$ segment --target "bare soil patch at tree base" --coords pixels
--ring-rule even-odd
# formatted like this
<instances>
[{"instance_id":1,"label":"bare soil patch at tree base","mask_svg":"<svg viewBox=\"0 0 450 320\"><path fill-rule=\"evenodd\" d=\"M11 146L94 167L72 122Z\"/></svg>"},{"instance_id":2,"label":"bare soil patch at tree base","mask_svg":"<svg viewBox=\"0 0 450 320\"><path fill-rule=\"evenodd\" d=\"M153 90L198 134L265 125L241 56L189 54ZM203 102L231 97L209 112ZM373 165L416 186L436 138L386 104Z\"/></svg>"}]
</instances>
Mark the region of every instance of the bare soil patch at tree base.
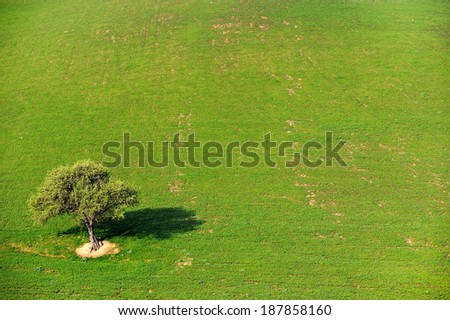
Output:
<instances>
[{"instance_id":1,"label":"bare soil patch at tree base","mask_svg":"<svg viewBox=\"0 0 450 320\"><path fill-rule=\"evenodd\" d=\"M76 249L75 252L78 256L86 258L96 258L104 255L111 254L116 254L120 252L120 251L116 246L115 244L111 243L108 241L102 241L103 245L96 251L91 251L91 245L89 242L84 244Z\"/></svg>"}]
</instances>

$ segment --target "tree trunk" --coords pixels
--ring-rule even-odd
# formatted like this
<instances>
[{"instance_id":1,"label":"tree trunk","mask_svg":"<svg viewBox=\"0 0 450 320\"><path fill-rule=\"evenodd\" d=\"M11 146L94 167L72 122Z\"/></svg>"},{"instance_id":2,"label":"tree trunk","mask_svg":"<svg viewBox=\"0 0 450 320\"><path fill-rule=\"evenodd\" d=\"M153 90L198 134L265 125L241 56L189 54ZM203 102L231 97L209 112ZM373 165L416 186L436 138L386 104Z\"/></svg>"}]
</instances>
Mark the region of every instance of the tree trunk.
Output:
<instances>
[{"instance_id":1,"label":"tree trunk","mask_svg":"<svg viewBox=\"0 0 450 320\"><path fill-rule=\"evenodd\" d=\"M103 245L102 242L97 239L94 234L93 226L93 222L91 221L87 222L86 221L86 225L88 230L89 238L91 245L90 252L96 251Z\"/></svg>"}]
</instances>

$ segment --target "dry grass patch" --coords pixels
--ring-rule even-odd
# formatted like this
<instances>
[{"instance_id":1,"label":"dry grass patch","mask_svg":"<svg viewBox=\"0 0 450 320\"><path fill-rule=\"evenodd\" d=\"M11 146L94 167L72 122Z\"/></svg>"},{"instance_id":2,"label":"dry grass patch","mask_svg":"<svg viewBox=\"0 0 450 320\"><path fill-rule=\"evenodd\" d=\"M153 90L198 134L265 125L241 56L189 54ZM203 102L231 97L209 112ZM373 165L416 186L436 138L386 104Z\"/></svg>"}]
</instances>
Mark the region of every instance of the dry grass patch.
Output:
<instances>
[{"instance_id":1,"label":"dry grass patch","mask_svg":"<svg viewBox=\"0 0 450 320\"><path fill-rule=\"evenodd\" d=\"M194 260L190 257L184 257L180 259L179 259L176 264L179 269L182 269L189 266L192 266L192 261Z\"/></svg>"},{"instance_id":2,"label":"dry grass patch","mask_svg":"<svg viewBox=\"0 0 450 320\"><path fill-rule=\"evenodd\" d=\"M119 253L120 251L116 246L115 244L111 243L108 241L103 241L103 245L96 251L92 251L91 253L91 245L90 243L86 243L76 249L75 252L78 256L85 258L95 258L100 257L104 255L108 255L115 254Z\"/></svg>"},{"instance_id":3,"label":"dry grass patch","mask_svg":"<svg viewBox=\"0 0 450 320\"><path fill-rule=\"evenodd\" d=\"M44 251L45 252L40 252L35 249L35 248L19 243L12 243L11 246L13 248L17 251L25 253L30 253L41 256L45 257L58 258L65 258L67 257L61 254L59 255L50 254L46 248Z\"/></svg>"}]
</instances>

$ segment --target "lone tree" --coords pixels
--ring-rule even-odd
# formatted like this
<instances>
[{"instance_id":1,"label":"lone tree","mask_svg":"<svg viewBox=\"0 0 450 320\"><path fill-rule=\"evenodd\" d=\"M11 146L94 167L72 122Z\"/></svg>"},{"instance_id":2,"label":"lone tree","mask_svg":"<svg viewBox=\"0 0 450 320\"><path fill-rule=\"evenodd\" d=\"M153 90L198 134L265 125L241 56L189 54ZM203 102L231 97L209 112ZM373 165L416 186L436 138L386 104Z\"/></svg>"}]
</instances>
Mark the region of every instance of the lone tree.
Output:
<instances>
[{"instance_id":1,"label":"lone tree","mask_svg":"<svg viewBox=\"0 0 450 320\"><path fill-rule=\"evenodd\" d=\"M103 244L97 239L94 233L94 225L101 221L124 218L124 209L138 204L137 191L127 185L123 182L110 177L110 172L102 166L89 160L82 160L71 166L62 166L55 169L50 172L43 183L38 189L37 193L32 196L29 201L30 208L36 221L43 223L53 217L66 214L72 215L80 222L85 224L88 231L92 251L97 251Z\"/></svg>"}]
</instances>

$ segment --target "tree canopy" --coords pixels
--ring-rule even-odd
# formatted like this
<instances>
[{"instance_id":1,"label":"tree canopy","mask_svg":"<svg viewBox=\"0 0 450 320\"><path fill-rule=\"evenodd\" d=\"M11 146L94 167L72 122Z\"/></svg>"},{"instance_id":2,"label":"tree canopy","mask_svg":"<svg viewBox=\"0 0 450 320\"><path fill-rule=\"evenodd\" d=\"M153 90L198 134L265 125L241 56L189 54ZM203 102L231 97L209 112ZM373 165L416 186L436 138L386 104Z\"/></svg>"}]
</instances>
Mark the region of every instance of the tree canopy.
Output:
<instances>
[{"instance_id":1,"label":"tree canopy","mask_svg":"<svg viewBox=\"0 0 450 320\"><path fill-rule=\"evenodd\" d=\"M93 227L98 222L113 219L119 219L124 217L125 209L138 204L138 195L136 190L119 180L112 178L110 172L101 165L89 160L82 160L70 166L61 166L51 171L38 189L37 193L32 196L29 201L30 208L36 221L43 223L53 217L66 214L73 215L76 219L85 224L88 230L92 246L90 250L97 250L102 244L94 237Z\"/></svg>"}]
</instances>

